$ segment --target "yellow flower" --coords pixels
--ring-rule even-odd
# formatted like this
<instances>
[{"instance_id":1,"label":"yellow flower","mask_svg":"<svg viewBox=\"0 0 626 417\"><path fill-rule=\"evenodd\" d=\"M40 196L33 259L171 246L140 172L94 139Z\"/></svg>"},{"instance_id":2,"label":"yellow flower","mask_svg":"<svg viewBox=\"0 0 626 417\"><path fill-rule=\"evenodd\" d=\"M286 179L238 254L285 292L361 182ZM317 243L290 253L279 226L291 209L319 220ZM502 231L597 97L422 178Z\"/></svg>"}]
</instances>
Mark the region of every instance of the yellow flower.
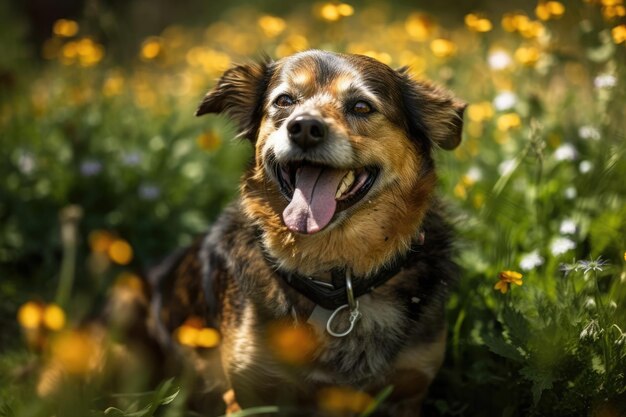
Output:
<instances>
[{"instance_id":1,"label":"yellow flower","mask_svg":"<svg viewBox=\"0 0 626 417\"><path fill-rule=\"evenodd\" d=\"M66 19L59 19L54 23L53 28L53 32L56 36L63 37L72 37L76 35L79 30L79 26L77 22L72 20Z\"/></svg>"},{"instance_id":2,"label":"yellow flower","mask_svg":"<svg viewBox=\"0 0 626 417\"><path fill-rule=\"evenodd\" d=\"M507 113L500 116L497 120L497 126L498 130L503 131L507 131L521 126L521 120L520 116L516 113Z\"/></svg>"},{"instance_id":3,"label":"yellow flower","mask_svg":"<svg viewBox=\"0 0 626 417\"><path fill-rule=\"evenodd\" d=\"M350 414L363 413L373 403L373 398L365 392L355 390L348 387L327 387L320 390L318 394L318 403L321 409L336 414L344 415L346 413Z\"/></svg>"},{"instance_id":4,"label":"yellow flower","mask_svg":"<svg viewBox=\"0 0 626 417\"><path fill-rule=\"evenodd\" d=\"M109 247L107 252L110 259L114 262L120 265L126 265L131 262L133 256L133 252L132 248L128 242L122 239L118 239L113 241Z\"/></svg>"},{"instance_id":5,"label":"yellow flower","mask_svg":"<svg viewBox=\"0 0 626 417\"><path fill-rule=\"evenodd\" d=\"M468 107L466 112L470 120L477 122L481 122L492 118L494 114L493 107L490 102L484 101L485 102L476 103L472 104Z\"/></svg>"},{"instance_id":6,"label":"yellow flower","mask_svg":"<svg viewBox=\"0 0 626 417\"><path fill-rule=\"evenodd\" d=\"M113 236L110 232L103 230L94 230L89 234L88 239L90 248L93 252L106 253L114 240Z\"/></svg>"},{"instance_id":7,"label":"yellow flower","mask_svg":"<svg viewBox=\"0 0 626 417\"><path fill-rule=\"evenodd\" d=\"M17 318L19 324L23 327L27 329L35 329L39 327L42 322L43 318L43 310L44 308L42 304L34 301L29 301L21 306L18 311Z\"/></svg>"},{"instance_id":8,"label":"yellow flower","mask_svg":"<svg viewBox=\"0 0 626 417\"><path fill-rule=\"evenodd\" d=\"M322 5L319 9L318 13L321 18L328 21L333 22L338 20L342 18L350 16L354 14L354 9L351 5L344 3L327 3Z\"/></svg>"},{"instance_id":9,"label":"yellow flower","mask_svg":"<svg viewBox=\"0 0 626 417\"><path fill-rule=\"evenodd\" d=\"M55 304L48 304L43 311L43 322L46 327L51 330L56 331L61 330L65 325L66 321L66 317L64 312L62 308Z\"/></svg>"},{"instance_id":10,"label":"yellow flower","mask_svg":"<svg viewBox=\"0 0 626 417\"><path fill-rule=\"evenodd\" d=\"M368 56L388 65L391 64L392 58L390 55L384 52L379 52L371 50L367 50L362 53L362 55Z\"/></svg>"},{"instance_id":11,"label":"yellow flower","mask_svg":"<svg viewBox=\"0 0 626 417\"><path fill-rule=\"evenodd\" d=\"M196 336L196 346L204 348L209 348L216 347L220 342L221 338L219 332L215 329L206 327L199 330Z\"/></svg>"},{"instance_id":12,"label":"yellow flower","mask_svg":"<svg viewBox=\"0 0 626 417\"><path fill-rule=\"evenodd\" d=\"M120 73L116 72L111 72L107 77L103 85L102 90L103 94L108 97L117 95L121 94L124 86L125 81L123 77Z\"/></svg>"},{"instance_id":13,"label":"yellow flower","mask_svg":"<svg viewBox=\"0 0 626 417\"><path fill-rule=\"evenodd\" d=\"M501 25L505 31L510 32L514 32L516 31L515 18L515 14L508 13L503 16L503 17L501 21Z\"/></svg>"},{"instance_id":14,"label":"yellow flower","mask_svg":"<svg viewBox=\"0 0 626 417\"><path fill-rule=\"evenodd\" d=\"M341 3L337 5L337 10L340 15L344 17L346 17L350 16L354 14L354 10L353 6L350 5L345 3Z\"/></svg>"},{"instance_id":15,"label":"yellow flower","mask_svg":"<svg viewBox=\"0 0 626 417\"><path fill-rule=\"evenodd\" d=\"M274 38L284 31L286 24L285 20L281 18L268 15L263 15L258 20L258 24L262 30L265 36L269 38Z\"/></svg>"},{"instance_id":16,"label":"yellow flower","mask_svg":"<svg viewBox=\"0 0 626 417\"><path fill-rule=\"evenodd\" d=\"M433 40L430 45L430 49L435 56L441 58L446 58L452 56L456 53L457 47L454 42L447 39L439 38Z\"/></svg>"},{"instance_id":17,"label":"yellow flower","mask_svg":"<svg viewBox=\"0 0 626 417\"><path fill-rule=\"evenodd\" d=\"M145 40L142 45L140 53L140 57L144 60L152 60L158 57L162 52L163 48L163 44L161 39L157 37L150 37Z\"/></svg>"},{"instance_id":18,"label":"yellow flower","mask_svg":"<svg viewBox=\"0 0 626 417\"><path fill-rule=\"evenodd\" d=\"M615 43L618 44L626 42L626 24L622 24L613 28L611 31L612 36Z\"/></svg>"},{"instance_id":19,"label":"yellow flower","mask_svg":"<svg viewBox=\"0 0 626 417\"><path fill-rule=\"evenodd\" d=\"M221 336L218 330L208 327L204 327L202 319L195 316L191 316L179 327L175 331L175 339L182 345L190 347L211 348L218 346L221 340Z\"/></svg>"},{"instance_id":20,"label":"yellow flower","mask_svg":"<svg viewBox=\"0 0 626 417\"><path fill-rule=\"evenodd\" d=\"M600 3L604 6L614 6L619 5L623 3L623 0L600 0Z\"/></svg>"},{"instance_id":21,"label":"yellow flower","mask_svg":"<svg viewBox=\"0 0 626 417\"><path fill-rule=\"evenodd\" d=\"M533 46L522 46L516 50L514 56L517 61L523 65L531 67L535 65L541 57L541 53L539 49Z\"/></svg>"},{"instance_id":22,"label":"yellow flower","mask_svg":"<svg viewBox=\"0 0 626 417\"><path fill-rule=\"evenodd\" d=\"M464 201L467 197L467 193L466 188L460 181L454 188L454 195L458 198Z\"/></svg>"},{"instance_id":23,"label":"yellow flower","mask_svg":"<svg viewBox=\"0 0 626 417\"><path fill-rule=\"evenodd\" d=\"M521 273L514 271L506 270L499 273L499 279L506 282L513 283L519 286L523 285L522 284L523 275Z\"/></svg>"},{"instance_id":24,"label":"yellow flower","mask_svg":"<svg viewBox=\"0 0 626 417\"><path fill-rule=\"evenodd\" d=\"M481 208L483 206L485 199L485 198L484 194L480 193L477 193L474 197L472 203L473 201L473 206L477 209Z\"/></svg>"},{"instance_id":25,"label":"yellow flower","mask_svg":"<svg viewBox=\"0 0 626 417\"><path fill-rule=\"evenodd\" d=\"M405 28L408 34L413 40L420 41L425 41L433 33L435 26L431 18L425 14L419 13L411 13L405 22Z\"/></svg>"},{"instance_id":26,"label":"yellow flower","mask_svg":"<svg viewBox=\"0 0 626 417\"><path fill-rule=\"evenodd\" d=\"M494 289L499 291L504 294L509 290L509 285L514 284L520 286L523 284L522 279L523 277L521 273L514 271L507 270L499 273L499 281L494 285Z\"/></svg>"},{"instance_id":27,"label":"yellow flower","mask_svg":"<svg viewBox=\"0 0 626 417\"><path fill-rule=\"evenodd\" d=\"M626 15L626 8L620 4L614 5L608 5L602 8L602 13L603 17L607 20L612 20L616 18L623 17Z\"/></svg>"},{"instance_id":28,"label":"yellow flower","mask_svg":"<svg viewBox=\"0 0 626 417\"><path fill-rule=\"evenodd\" d=\"M565 11L565 7L562 2L554 1L547 1L546 5L551 15L555 17L559 17L563 15Z\"/></svg>"},{"instance_id":29,"label":"yellow flower","mask_svg":"<svg viewBox=\"0 0 626 417\"><path fill-rule=\"evenodd\" d=\"M52 362L59 364L65 371L71 374L84 374L95 369L101 363L103 351L101 347L91 334L84 331L73 330L62 334L53 340L51 347L51 358Z\"/></svg>"},{"instance_id":30,"label":"yellow flower","mask_svg":"<svg viewBox=\"0 0 626 417\"><path fill-rule=\"evenodd\" d=\"M222 141L219 135L213 131L208 132L204 133L197 137L196 141L199 147L207 151L212 151L218 149L220 146Z\"/></svg>"},{"instance_id":31,"label":"yellow flower","mask_svg":"<svg viewBox=\"0 0 626 417\"><path fill-rule=\"evenodd\" d=\"M555 18L560 18L564 14L565 10L565 6L561 3L557 1L549 1L547 2L540 2L535 9L535 13L539 19L546 21Z\"/></svg>"},{"instance_id":32,"label":"yellow flower","mask_svg":"<svg viewBox=\"0 0 626 417\"><path fill-rule=\"evenodd\" d=\"M285 323L279 322L272 325L268 332L268 344L272 351L278 359L290 364L301 364L308 361L316 348L316 340L310 328L306 328L302 326L294 326L290 323Z\"/></svg>"},{"instance_id":33,"label":"yellow flower","mask_svg":"<svg viewBox=\"0 0 626 417\"><path fill-rule=\"evenodd\" d=\"M75 56L79 64L84 67L89 67L94 65L101 61L105 55L105 51L103 46L89 38L83 38L76 42L74 47L75 51Z\"/></svg>"},{"instance_id":34,"label":"yellow flower","mask_svg":"<svg viewBox=\"0 0 626 417\"><path fill-rule=\"evenodd\" d=\"M464 21L469 30L482 33L492 31L493 26L490 20L478 14L472 13L466 15Z\"/></svg>"},{"instance_id":35,"label":"yellow flower","mask_svg":"<svg viewBox=\"0 0 626 417\"><path fill-rule=\"evenodd\" d=\"M294 34L286 38L284 42L283 42L277 46L275 52L276 56L280 58L288 56L300 51L307 49L309 45L307 38L301 35Z\"/></svg>"},{"instance_id":36,"label":"yellow flower","mask_svg":"<svg viewBox=\"0 0 626 417\"><path fill-rule=\"evenodd\" d=\"M508 283L507 283L503 281L499 281L495 284L494 289L497 290L502 291L500 292L504 294L507 292L509 288Z\"/></svg>"}]
</instances>

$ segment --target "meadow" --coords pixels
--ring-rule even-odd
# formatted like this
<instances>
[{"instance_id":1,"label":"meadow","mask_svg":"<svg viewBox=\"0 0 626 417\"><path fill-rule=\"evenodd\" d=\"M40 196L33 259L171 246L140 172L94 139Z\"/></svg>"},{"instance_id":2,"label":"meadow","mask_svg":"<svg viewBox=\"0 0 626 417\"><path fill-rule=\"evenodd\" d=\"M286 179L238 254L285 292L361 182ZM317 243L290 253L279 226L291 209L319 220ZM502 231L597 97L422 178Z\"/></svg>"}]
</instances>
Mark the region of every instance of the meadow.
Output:
<instances>
[{"instance_id":1,"label":"meadow","mask_svg":"<svg viewBox=\"0 0 626 417\"><path fill-rule=\"evenodd\" d=\"M464 273L448 304L448 347L445 363L426 400L425 415L456 416L626 416L626 9L622 0L531 1L519 9L477 8L455 15L409 5L370 2L301 4L265 9L261 4L236 2L213 15L207 24L175 23L141 39L125 38L105 14L58 18L37 48L24 40L29 24L7 4L0 5L0 259L0 416L197 416L185 406L191 382L184 376L155 383L142 376L140 365L123 384L106 385L107 359L101 344L76 326L95 314L110 291L137 291L141 273L170 251L190 243L237 193L238 180L252 153L246 142L235 139L234 125L224 117L193 118L195 107L220 74L232 64L266 54L276 59L311 48L369 55L394 67L408 66L414 77L434 80L467 101L463 142L453 153L438 153L439 191L459 236L458 259ZM368 415L380 399L340 389L319 400L322 410ZM214 349L220 339L209 330L190 327L178 340L201 349Z\"/></svg>"}]
</instances>

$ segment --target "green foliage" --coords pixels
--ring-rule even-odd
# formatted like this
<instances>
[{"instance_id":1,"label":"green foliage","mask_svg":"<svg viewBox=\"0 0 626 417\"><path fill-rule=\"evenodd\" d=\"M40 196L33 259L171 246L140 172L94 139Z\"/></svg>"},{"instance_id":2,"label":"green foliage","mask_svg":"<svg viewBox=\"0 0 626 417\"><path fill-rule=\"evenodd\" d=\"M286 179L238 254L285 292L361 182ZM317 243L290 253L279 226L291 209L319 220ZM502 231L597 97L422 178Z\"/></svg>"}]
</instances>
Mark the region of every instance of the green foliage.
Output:
<instances>
[{"instance_id":1,"label":"green foliage","mask_svg":"<svg viewBox=\"0 0 626 417\"><path fill-rule=\"evenodd\" d=\"M141 42L129 45L112 9L87 13L75 35L69 26L37 47L46 61L36 61L24 40L27 19L0 3L0 141L0 326L0 416L172 416L195 415L186 406L194 382L190 380L155 382L146 376L109 387L101 379L55 382L63 388L56 401L41 394L39 372L52 362L47 345L54 342L55 329L38 339L15 321L16 311L26 301L62 304L70 328L99 308L99 301L117 278L141 272L170 251L195 239L235 195L239 179L252 152L247 142L234 140L233 124L220 117L193 119L192 114L203 93L227 66L264 50L276 58L309 47L368 54L394 66L411 65L413 75L438 80L468 102L463 143L455 152L438 154L441 194L450 209L459 237L459 260L464 272L448 306L449 336L447 359L427 398L425 415L470 416L565 416L626 414L626 182L624 110L626 99L626 49L614 31L623 23L607 16L609 4L566 4L563 17L541 21L527 15L528 27L500 28L511 15L486 13L495 27L484 34L452 14L438 14L436 19L399 2L391 6L357 4L353 10L297 7L285 9L277 20L268 19L261 6L237 7L219 5L222 20L211 14L207 27L173 25ZM506 294L493 289L504 271L521 271L521 285L502 280ZM112 241L129 243L133 250L127 261L110 251ZM234 413L238 416L277 412L276 406ZM381 392L372 407L386 399L392 387ZM120 59L130 49L133 58Z\"/></svg>"}]
</instances>

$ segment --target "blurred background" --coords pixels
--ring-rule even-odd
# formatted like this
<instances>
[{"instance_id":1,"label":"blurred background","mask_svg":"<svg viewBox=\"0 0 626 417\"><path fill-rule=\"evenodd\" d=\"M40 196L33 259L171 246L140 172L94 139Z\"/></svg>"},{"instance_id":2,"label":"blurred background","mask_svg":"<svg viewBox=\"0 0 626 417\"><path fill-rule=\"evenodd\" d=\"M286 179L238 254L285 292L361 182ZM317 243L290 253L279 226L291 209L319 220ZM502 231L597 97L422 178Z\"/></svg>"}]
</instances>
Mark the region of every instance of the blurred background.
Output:
<instances>
[{"instance_id":1,"label":"blurred background","mask_svg":"<svg viewBox=\"0 0 626 417\"><path fill-rule=\"evenodd\" d=\"M432 415L619 415L624 412L626 337L626 211L625 196L626 10L622 0L381 2L373 1L324 2L148 0L0 0L0 313L0 416L64 414L40 381L41 369L55 363L65 376L94 378L92 337L73 329L100 308L111 288L136 289L145 270L174 249L190 243L236 195L238 180L252 152L247 143L235 139L234 125L218 115L195 120L192 113L203 95L229 65L266 55L278 59L309 47L368 55L394 67L409 66L414 77L432 79L468 102L463 143L454 153L439 154L440 190L460 237L459 257L464 273L449 305L449 346L446 362L426 405ZM110 397L104 389L91 392L74 412L101 414L112 404L131 414L148 403L170 415L185 415L184 382L168 380L157 389L150 385L141 401L130 401L138 387L125 387L131 397ZM320 404L335 411L356 410L370 400L343 392ZM212 349L220 341L190 338L183 341L199 349ZM159 401L178 392L177 408ZM61 376L50 385L64 386Z\"/></svg>"}]
</instances>

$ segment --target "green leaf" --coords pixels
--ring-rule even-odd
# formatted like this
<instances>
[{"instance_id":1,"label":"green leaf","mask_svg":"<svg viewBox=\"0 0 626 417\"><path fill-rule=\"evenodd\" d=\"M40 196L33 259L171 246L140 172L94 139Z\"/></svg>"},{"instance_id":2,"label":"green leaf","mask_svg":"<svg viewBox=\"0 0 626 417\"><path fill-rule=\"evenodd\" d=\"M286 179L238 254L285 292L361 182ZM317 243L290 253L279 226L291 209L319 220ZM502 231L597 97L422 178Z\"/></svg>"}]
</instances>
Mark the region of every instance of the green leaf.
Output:
<instances>
[{"instance_id":1,"label":"green leaf","mask_svg":"<svg viewBox=\"0 0 626 417\"><path fill-rule=\"evenodd\" d=\"M613 242L618 242L622 236L621 231L623 219L626 213L626 209L622 209L618 211L608 211L602 214L593 220L591 224L590 231L593 253L597 254L601 253Z\"/></svg>"},{"instance_id":2,"label":"green leaf","mask_svg":"<svg viewBox=\"0 0 626 417\"><path fill-rule=\"evenodd\" d=\"M115 417L146 417L152 415L152 409L151 411L152 404L149 404L141 410L133 412L126 411L113 407L107 408L104 412L105 415Z\"/></svg>"},{"instance_id":3,"label":"green leaf","mask_svg":"<svg viewBox=\"0 0 626 417\"><path fill-rule=\"evenodd\" d=\"M516 347L506 342L503 338L495 336L488 334L484 334L482 338L484 342L491 351L496 354L503 357L520 363L524 361L524 357L519 351Z\"/></svg>"},{"instance_id":4,"label":"green leaf","mask_svg":"<svg viewBox=\"0 0 626 417\"><path fill-rule=\"evenodd\" d=\"M169 404L174 401L174 399L178 396L180 392L180 388L177 388L175 392L172 394L163 398L160 402L161 405L165 405Z\"/></svg>"},{"instance_id":5,"label":"green leaf","mask_svg":"<svg viewBox=\"0 0 626 417\"><path fill-rule=\"evenodd\" d=\"M279 407L275 406L262 406L260 407L256 407L250 408L226 415L219 416L221 417L241 417L254 416L260 414L275 414L280 411Z\"/></svg>"},{"instance_id":6,"label":"green leaf","mask_svg":"<svg viewBox=\"0 0 626 417\"><path fill-rule=\"evenodd\" d=\"M530 366L526 366L520 370L520 374L533 383L531 391L532 391L534 405L536 406L541 398L542 394L544 390L549 389L553 387L553 383L555 379L553 375L546 369L539 369Z\"/></svg>"},{"instance_id":7,"label":"green leaf","mask_svg":"<svg viewBox=\"0 0 626 417\"><path fill-rule=\"evenodd\" d=\"M509 331L509 335L514 343L519 347L524 347L526 343L530 338L530 333L527 320L521 312L507 305L503 311L503 321Z\"/></svg>"},{"instance_id":8,"label":"green leaf","mask_svg":"<svg viewBox=\"0 0 626 417\"><path fill-rule=\"evenodd\" d=\"M367 417L371 415L389 396L393 391L394 388L393 385L389 385L379 392L368 406L358 417Z\"/></svg>"}]
</instances>

